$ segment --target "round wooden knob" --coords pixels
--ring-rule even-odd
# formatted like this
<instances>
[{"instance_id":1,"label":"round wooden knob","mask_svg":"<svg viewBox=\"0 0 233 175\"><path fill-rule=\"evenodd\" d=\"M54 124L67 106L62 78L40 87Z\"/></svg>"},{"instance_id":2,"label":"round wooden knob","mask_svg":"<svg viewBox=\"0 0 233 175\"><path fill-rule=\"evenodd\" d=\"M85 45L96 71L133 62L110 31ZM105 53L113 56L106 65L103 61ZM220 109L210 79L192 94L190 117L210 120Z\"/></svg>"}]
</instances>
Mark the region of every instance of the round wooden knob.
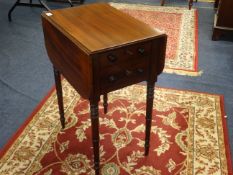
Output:
<instances>
[{"instance_id":1,"label":"round wooden knob","mask_svg":"<svg viewBox=\"0 0 233 175\"><path fill-rule=\"evenodd\" d=\"M132 73L132 71L128 70L125 71L126 76L130 76Z\"/></svg>"},{"instance_id":2,"label":"round wooden knob","mask_svg":"<svg viewBox=\"0 0 233 175\"><path fill-rule=\"evenodd\" d=\"M143 48L139 48L138 51L142 56L145 52L145 49Z\"/></svg>"},{"instance_id":3,"label":"round wooden knob","mask_svg":"<svg viewBox=\"0 0 233 175\"><path fill-rule=\"evenodd\" d=\"M145 71L141 68L138 68L137 71L139 73L143 73Z\"/></svg>"},{"instance_id":4,"label":"round wooden knob","mask_svg":"<svg viewBox=\"0 0 233 175\"><path fill-rule=\"evenodd\" d=\"M114 62L118 59L117 58L115 55L111 54L107 56L107 57L110 62Z\"/></svg>"},{"instance_id":5,"label":"round wooden knob","mask_svg":"<svg viewBox=\"0 0 233 175\"><path fill-rule=\"evenodd\" d=\"M110 76L109 76L108 80L109 78L109 82L113 82L116 81L116 77L112 75Z\"/></svg>"}]
</instances>

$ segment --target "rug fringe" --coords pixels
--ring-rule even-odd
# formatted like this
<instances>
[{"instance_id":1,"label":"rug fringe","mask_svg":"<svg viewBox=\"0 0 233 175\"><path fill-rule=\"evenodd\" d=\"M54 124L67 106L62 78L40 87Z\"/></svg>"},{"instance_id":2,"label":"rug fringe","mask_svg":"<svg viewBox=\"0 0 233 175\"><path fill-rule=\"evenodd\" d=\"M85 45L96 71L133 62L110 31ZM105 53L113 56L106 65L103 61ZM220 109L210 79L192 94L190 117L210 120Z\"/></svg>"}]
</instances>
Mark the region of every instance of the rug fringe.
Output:
<instances>
[{"instance_id":1,"label":"rug fringe","mask_svg":"<svg viewBox=\"0 0 233 175\"><path fill-rule=\"evenodd\" d=\"M144 9L150 10L152 8L161 8L165 9L174 8L190 11L196 10L197 9L193 8L190 10L185 6L162 6L157 4L153 5L148 3L128 3L114 2L110 2L107 4L109 4L114 7L118 9L127 8L138 9L140 7ZM213 3L213 0L200 0L200 2L203 1L212 1Z\"/></svg>"},{"instance_id":2,"label":"rug fringe","mask_svg":"<svg viewBox=\"0 0 233 175\"><path fill-rule=\"evenodd\" d=\"M198 0L198 2L203 2L214 3L214 0Z\"/></svg>"},{"instance_id":3,"label":"rug fringe","mask_svg":"<svg viewBox=\"0 0 233 175\"><path fill-rule=\"evenodd\" d=\"M189 71L191 72L189 72L185 70L180 70L170 69L166 69L166 68L162 71L165 73L175 74L179 75L190 76L201 76L203 73L202 69L201 71L193 72Z\"/></svg>"}]
</instances>

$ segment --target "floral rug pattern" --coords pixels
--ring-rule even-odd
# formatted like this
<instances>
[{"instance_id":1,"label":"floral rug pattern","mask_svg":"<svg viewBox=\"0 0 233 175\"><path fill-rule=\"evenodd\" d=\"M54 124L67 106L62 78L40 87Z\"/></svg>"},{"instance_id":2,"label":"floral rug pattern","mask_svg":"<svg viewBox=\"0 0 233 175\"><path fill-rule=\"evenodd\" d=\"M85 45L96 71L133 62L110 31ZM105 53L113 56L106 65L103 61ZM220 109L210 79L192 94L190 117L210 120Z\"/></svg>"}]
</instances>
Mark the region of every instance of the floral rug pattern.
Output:
<instances>
[{"instance_id":1,"label":"floral rug pattern","mask_svg":"<svg viewBox=\"0 0 233 175\"><path fill-rule=\"evenodd\" d=\"M217 95L213 95L194 92L160 88L155 88L155 94L151 134L150 151L148 157L144 157L145 115L146 87L141 85L134 85L109 94L109 106L107 115L103 113L102 101L99 103L100 113L99 112L100 126L100 148L101 170L101 175L157 175L170 174L175 175L208 174L217 175L221 174L228 175L230 160L227 159L228 152L227 151L228 146L225 141L224 134L224 122L222 104L222 98ZM89 114L89 102L81 98L67 82L63 80L64 99L66 123L66 127L63 131L60 126L56 95L54 90L49 96L42 106L33 114L29 122L21 131L12 144L8 145L0 160L0 174L8 175L17 174L23 174L52 175L56 174L81 175L94 175L93 164L93 158L91 134L91 124Z\"/></svg>"}]
</instances>

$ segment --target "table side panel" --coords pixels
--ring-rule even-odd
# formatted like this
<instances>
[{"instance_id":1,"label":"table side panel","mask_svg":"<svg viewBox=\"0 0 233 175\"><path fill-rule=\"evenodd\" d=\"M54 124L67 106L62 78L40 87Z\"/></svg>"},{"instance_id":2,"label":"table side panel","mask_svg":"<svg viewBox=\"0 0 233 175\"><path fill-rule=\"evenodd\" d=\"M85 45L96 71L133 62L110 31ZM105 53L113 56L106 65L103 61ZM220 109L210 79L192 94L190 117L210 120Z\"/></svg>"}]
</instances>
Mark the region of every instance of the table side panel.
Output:
<instances>
[{"instance_id":1,"label":"table side panel","mask_svg":"<svg viewBox=\"0 0 233 175\"><path fill-rule=\"evenodd\" d=\"M165 57L167 41L167 35L162 35L161 37L154 40L153 39L151 50L151 54L150 61L149 66L150 64L148 75L148 81L155 82L153 81L157 81L157 76L162 73L163 70L165 65Z\"/></svg>"},{"instance_id":2,"label":"table side panel","mask_svg":"<svg viewBox=\"0 0 233 175\"><path fill-rule=\"evenodd\" d=\"M54 66L60 71L69 82L79 93L83 98L89 98L92 90L92 62L88 55L84 52L56 28L52 24L42 17L42 21L44 34L45 44L47 51L49 57Z\"/></svg>"}]
</instances>

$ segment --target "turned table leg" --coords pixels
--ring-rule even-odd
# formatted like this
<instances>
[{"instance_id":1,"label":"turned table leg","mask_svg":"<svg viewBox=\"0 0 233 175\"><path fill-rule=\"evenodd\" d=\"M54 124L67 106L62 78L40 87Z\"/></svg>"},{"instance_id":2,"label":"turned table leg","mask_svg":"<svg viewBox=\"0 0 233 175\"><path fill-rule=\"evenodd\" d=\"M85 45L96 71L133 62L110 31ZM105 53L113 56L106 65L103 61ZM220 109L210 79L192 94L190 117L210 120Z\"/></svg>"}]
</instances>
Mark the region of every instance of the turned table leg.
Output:
<instances>
[{"instance_id":1,"label":"turned table leg","mask_svg":"<svg viewBox=\"0 0 233 175\"><path fill-rule=\"evenodd\" d=\"M107 94L104 94L103 97L103 102L104 110L104 114L106 114L108 109L108 98Z\"/></svg>"},{"instance_id":2,"label":"turned table leg","mask_svg":"<svg viewBox=\"0 0 233 175\"><path fill-rule=\"evenodd\" d=\"M219 0L215 0L214 4L214 8L218 8L219 2Z\"/></svg>"},{"instance_id":3,"label":"turned table leg","mask_svg":"<svg viewBox=\"0 0 233 175\"><path fill-rule=\"evenodd\" d=\"M223 33L224 32L220 29L216 28L213 29L212 40L215 41L219 40L219 39Z\"/></svg>"},{"instance_id":4,"label":"turned table leg","mask_svg":"<svg viewBox=\"0 0 233 175\"><path fill-rule=\"evenodd\" d=\"M164 6L165 0L161 0L160 4L162 5L160 6Z\"/></svg>"},{"instance_id":5,"label":"turned table leg","mask_svg":"<svg viewBox=\"0 0 233 175\"><path fill-rule=\"evenodd\" d=\"M67 0L71 7L73 7L74 6L71 0Z\"/></svg>"},{"instance_id":6,"label":"turned table leg","mask_svg":"<svg viewBox=\"0 0 233 175\"><path fill-rule=\"evenodd\" d=\"M11 15L16 6L20 3L20 0L17 0L11 8L8 13L8 19L11 23L12 19Z\"/></svg>"},{"instance_id":7,"label":"turned table leg","mask_svg":"<svg viewBox=\"0 0 233 175\"><path fill-rule=\"evenodd\" d=\"M95 175L99 175L99 170L100 168L99 163L100 165L99 160L99 122L98 105L98 101L94 101L90 100L90 107L91 117L92 133L93 148L94 154L94 163Z\"/></svg>"},{"instance_id":8,"label":"turned table leg","mask_svg":"<svg viewBox=\"0 0 233 175\"><path fill-rule=\"evenodd\" d=\"M149 152L150 136L151 129L152 115L153 107L154 91L154 81L153 83L149 83L148 81L147 86L147 91L146 108L146 121L145 138L145 156L147 156Z\"/></svg>"},{"instance_id":9,"label":"turned table leg","mask_svg":"<svg viewBox=\"0 0 233 175\"><path fill-rule=\"evenodd\" d=\"M63 130L65 127L65 121L64 112L63 97L62 92L61 77L60 73L54 66L54 72L55 82L57 94L58 104L59 108L60 120Z\"/></svg>"},{"instance_id":10,"label":"turned table leg","mask_svg":"<svg viewBox=\"0 0 233 175\"><path fill-rule=\"evenodd\" d=\"M193 0L189 0L189 10L192 8L193 4Z\"/></svg>"}]
</instances>

